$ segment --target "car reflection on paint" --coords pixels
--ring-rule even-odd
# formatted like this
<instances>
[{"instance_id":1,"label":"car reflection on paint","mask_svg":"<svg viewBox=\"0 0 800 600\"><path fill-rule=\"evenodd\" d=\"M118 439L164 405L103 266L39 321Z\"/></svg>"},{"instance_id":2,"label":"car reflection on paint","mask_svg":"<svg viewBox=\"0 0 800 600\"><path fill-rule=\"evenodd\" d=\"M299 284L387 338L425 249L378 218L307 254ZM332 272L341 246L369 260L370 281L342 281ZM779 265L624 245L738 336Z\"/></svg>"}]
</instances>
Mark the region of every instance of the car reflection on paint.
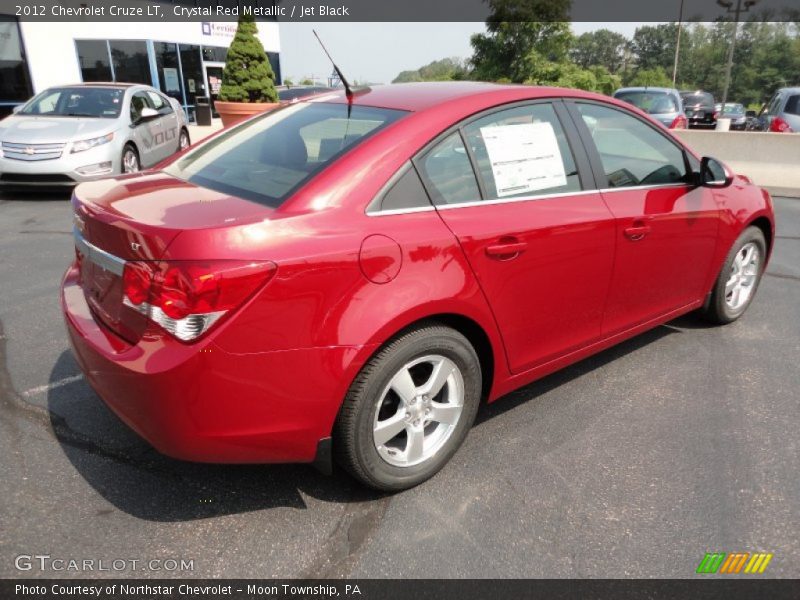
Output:
<instances>
[{"instance_id":1,"label":"car reflection on paint","mask_svg":"<svg viewBox=\"0 0 800 600\"><path fill-rule=\"evenodd\" d=\"M123 420L163 453L187 460L230 463L311 462L328 471L333 457L364 484L385 490L402 490L426 480L444 466L465 439L481 401L492 401L529 382L687 312L696 311L715 324L739 319L752 301L772 247L774 219L770 195L714 159L698 157L651 117L626 103L582 91L462 82L395 85L327 96L286 106L220 133L152 171L83 184L74 193L76 258L63 277L62 304L74 353L91 386Z\"/></svg>"}]
</instances>

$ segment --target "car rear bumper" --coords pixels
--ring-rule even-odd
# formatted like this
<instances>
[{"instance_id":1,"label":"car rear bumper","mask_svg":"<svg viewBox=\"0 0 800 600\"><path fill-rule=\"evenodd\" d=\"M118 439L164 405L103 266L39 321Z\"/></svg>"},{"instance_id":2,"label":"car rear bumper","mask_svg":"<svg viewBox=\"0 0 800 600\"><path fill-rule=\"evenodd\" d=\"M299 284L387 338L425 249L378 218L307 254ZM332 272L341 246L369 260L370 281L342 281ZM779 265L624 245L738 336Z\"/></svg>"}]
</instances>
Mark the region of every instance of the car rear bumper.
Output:
<instances>
[{"instance_id":1,"label":"car rear bumper","mask_svg":"<svg viewBox=\"0 0 800 600\"><path fill-rule=\"evenodd\" d=\"M354 347L315 348L259 353L235 354L224 351L212 338L188 346L163 333L149 332L135 345L129 344L95 321L78 281L77 269L73 265L64 276L61 299L67 328L74 354L90 385L119 418L161 452L175 458L200 462L241 463L314 462L319 442L329 436L349 379L347 364L356 369L351 357L359 351Z\"/></svg>"}]
</instances>

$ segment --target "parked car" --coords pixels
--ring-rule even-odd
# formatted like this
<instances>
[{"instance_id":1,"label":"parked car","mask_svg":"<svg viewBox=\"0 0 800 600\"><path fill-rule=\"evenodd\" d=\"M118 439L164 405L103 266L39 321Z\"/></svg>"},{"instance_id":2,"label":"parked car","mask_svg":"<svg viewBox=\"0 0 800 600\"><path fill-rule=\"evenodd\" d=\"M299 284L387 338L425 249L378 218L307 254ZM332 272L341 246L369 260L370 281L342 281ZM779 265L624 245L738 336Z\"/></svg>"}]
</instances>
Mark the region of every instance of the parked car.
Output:
<instances>
[{"instance_id":1,"label":"parked car","mask_svg":"<svg viewBox=\"0 0 800 600\"><path fill-rule=\"evenodd\" d=\"M637 108L607 97L578 90L454 82L380 86L348 98L343 92L281 107L204 141L156 170L78 186L73 195L76 256L62 280L61 302L75 356L88 382L120 418L165 454L187 460L228 463L311 462L330 470L331 454L360 481L378 489L397 490L416 485L440 470L462 444L482 400L494 401L518 387L683 314L697 309L714 324L737 320L752 301L772 248L774 215L769 194L712 158L701 158Z\"/></svg>"},{"instance_id":2,"label":"parked car","mask_svg":"<svg viewBox=\"0 0 800 600\"><path fill-rule=\"evenodd\" d=\"M323 86L309 85L303 86L300 85L296 86L280 86L277 88L279 101L291 103L299 101L299 100L310 96L324 93L334 91L334 88Z\"/></svg>"},{"instance_id":3,"label":"parked car","mask_svg":"<svg viewBox=\"0 0 800 600\"><path fill-rule=\"evenodd\" d=\"M713 96L709 93L702 91L682 91L681 96L685 113L689 122L689 127L715 127L716 121L714 114L715 101Z\"/></svg>"},{"instance_id":4,"label":"parked car","mask_svg":"<svg viewBox=\"0 0 800 600\"><path fill-rule=\"evenodd\" d=\"M747 118L745 108L742 104L736 103L725 103L723 112L723 103L717 103L714 108L714 118L716 122L721 117L727 118L731 120L730 127L731 130L746 130Z\"/></svg>"},{"instance_id":5,"label":"parked car","mask_svg":"<svg viewBox=\"0 0 800 600\"><path fill-rule=\"evenodd\" d=\"M628 87L615 91L613 97L631 104L649 114L656 120L669 129L686 129L688 124L680 94L676 89L653 87Z\"/></svg>"},{"instance_id":6,"label":"parked car","mask_svg":"<svg viewBox=\"0 0 800 600\"><path fill-rule=\"evenodd\" d=\"M746 124L745 129L748 131L756 131L760 129L758 114L755 110L747 110L745 114L746 114Z\"/></svg>"},{"instance_id":7,"label":"parked car","mask_svg":"<svg viewBox=\"0 0 800 600\"><path fill-rule=\"evenodd\" d=\"M179 103L149 86L129 84L86 83L48 88L34 97L0 122L0 187L71 187L78 183L116 174L134 172L153 165L188 147L190 141L185 113Z\"/></svg>"},{"instance_id":8,"label":"parked car","mask_svg":"<svg viewBox=\"0 0 800 600\"><path fill-rule=\"evenodd\" d=\"M777 90L770 100L764 106L758 116L759 128L764 131L784 133L800 133L800 87L788 87Z\"/></svg>"}]
</instances>

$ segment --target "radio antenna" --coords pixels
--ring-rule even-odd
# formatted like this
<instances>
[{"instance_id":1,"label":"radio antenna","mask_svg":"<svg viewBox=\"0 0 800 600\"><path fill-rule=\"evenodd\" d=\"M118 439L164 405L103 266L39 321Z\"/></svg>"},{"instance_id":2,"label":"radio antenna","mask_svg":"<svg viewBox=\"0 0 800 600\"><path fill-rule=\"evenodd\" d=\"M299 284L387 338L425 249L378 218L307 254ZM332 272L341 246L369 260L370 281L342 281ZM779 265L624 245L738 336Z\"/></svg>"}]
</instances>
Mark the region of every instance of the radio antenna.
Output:
<instances>
[{"instance_id":1,"label":"radio antenna","mask_svg":"<svg viewBox=\"0 0 800 600\"><path fill-rule=\"evenodd\" d=\"M316 31L312 29L312 31L320 44L323 50L332 64L334 69L336 73L343 85L345 89L345 93L349 101L352 98L354 94L352 89L348 81L339 68L333 60L330 54L319 36Z\"/></svg>"}]
</instances>

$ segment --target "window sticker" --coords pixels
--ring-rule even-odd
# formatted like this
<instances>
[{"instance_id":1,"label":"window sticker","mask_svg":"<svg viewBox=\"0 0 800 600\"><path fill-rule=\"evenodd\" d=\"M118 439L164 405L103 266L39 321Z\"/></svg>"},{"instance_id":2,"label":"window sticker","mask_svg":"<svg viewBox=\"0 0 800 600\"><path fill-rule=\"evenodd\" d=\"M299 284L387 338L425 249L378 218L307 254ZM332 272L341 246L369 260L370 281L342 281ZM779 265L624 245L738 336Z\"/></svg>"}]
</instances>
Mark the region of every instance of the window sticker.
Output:
<instances>
[{"instance_id":1,"label":"window sticker","mask_svg":"<svg viewBox=\"0 0 800 600\"><path fill-rule=\"evenodd\" d=\"M502 197L564 186L568 183L562 158L554 130L549 122L540 122L511 125L489 126L480 129L491 165L498 197Z\"/></svg>"}]
</instances>

